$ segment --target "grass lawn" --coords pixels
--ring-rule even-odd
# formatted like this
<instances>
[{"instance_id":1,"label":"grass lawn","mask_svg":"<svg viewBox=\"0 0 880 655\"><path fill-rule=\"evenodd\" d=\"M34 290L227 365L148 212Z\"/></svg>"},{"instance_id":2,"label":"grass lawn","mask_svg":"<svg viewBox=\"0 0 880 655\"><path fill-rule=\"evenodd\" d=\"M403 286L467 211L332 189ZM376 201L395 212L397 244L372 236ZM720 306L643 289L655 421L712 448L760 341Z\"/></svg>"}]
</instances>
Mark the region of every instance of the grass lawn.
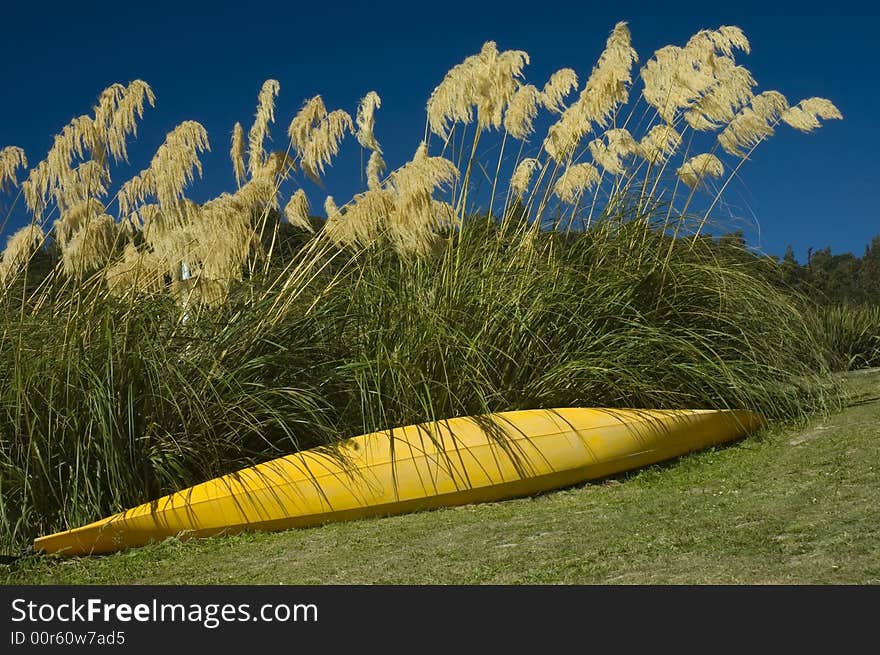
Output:
<instances>
[{"instance_id":1,"label":"grass lawn","mask_svg":"<svg viewBox=\"0 0 880 655\"><path fill-rule=\"evenodd\" d=\"M0 579L6 584L740 584L745 583L832 584L880 584L880 368L847 375L852 398L846 410L795 429L775 429L725 448L709 450L600 483L584 485L531 498L277 533L260 533L182 542L174 540L107 556L69 559L30 557L0 568Z\"/></svg>"}]
</instances>

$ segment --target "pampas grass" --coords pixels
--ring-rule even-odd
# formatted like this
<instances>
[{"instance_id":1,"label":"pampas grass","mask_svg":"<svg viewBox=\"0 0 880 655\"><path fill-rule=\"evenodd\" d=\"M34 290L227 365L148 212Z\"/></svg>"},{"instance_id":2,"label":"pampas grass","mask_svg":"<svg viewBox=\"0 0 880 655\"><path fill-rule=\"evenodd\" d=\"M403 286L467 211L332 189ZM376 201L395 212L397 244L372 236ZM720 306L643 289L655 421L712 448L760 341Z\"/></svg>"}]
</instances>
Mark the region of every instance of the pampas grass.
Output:
<instances>
[{"instance_id":1,"label":"pampas grass","mask_svg":"<svg viewBox=\"0 0 880 655\"><path fill-rule=\"evenodd\" d=\"M237 186L241 187L246 177L246 163L245 165L246 152L243 127L239 122L236 122L233 128L230 151L230 156L232 163Z\"/></svg>"},{"instance_id":2,"label":"pampas grass","mask_svg":"<svg viewBox=\"0 0 880 655\"><path fill-rule=\"evenodd\" d=\"M532 85L522 85L514 94L505 113L503 124L506 132L516 139L522 140L528 137L533 131L533 123L538 114L538 109L543 97L536 87Z\"/></svg>"},{"instance_id":3,"label":"pampas grass","mask_svg":"<svg viewBox=\"0 0 880 655\"><path fill-rule=\"evenodd\" d=\"M574 204L583 192L588 190L600 181L600 173L595 167L588 163L574 164L567 167L554 186L553 192L563 203Z\"/></svg>"},{"instance_id":4,"label":"pampas grass","mask_svg":"<svg viewBox=\"0 0 880 655\"><path fill-rule=\"evenodd\" d=\"M803 100L795 106L789 108L783 112L780 117L783 122L797 130L804 132L810 132L822 126L818 119L843 119L842 114L828 99L814 97Z\"/></svg>"},{"instance_id":5,"label":"pampas grass","mask_svg":"<svg viewBox=\"0 0 880 655\"><path fill-rule=\"evenodd\" d=\"M248 172L253 176L265 163L266 154L264 148L264 142L267 135L269 123L274 122L274 100L280 90L280 84L275 80L270 79L265 81L259 93L257 108L254 120L248 134Z\"/></svg>"},{"instance_id":6,"label":"pampas grass","mask_svg":"<svg viewBox=\"0 0 880 655\"><path fill-rule=\"evenodd\" d=\"M298 155L302 169L310 179L317 181L324 172L325 168L338 153L340 143L347 132L354 134L354 127L350 115L343 110L327 111L321 96L315 96L306 102L300 111L291 121L288 128L288 134L292 148ZM375 99L371 99L371 107Z\"/></svg>"},{"instance_id":7,"label":"pampas grass","mask_svg":"<svg viewBox=\"0 0 880 655\"><path fill-rule=\"evenodd\" d=\"M378 189L381 185L381 178L387 168L387 166L379 151L374 150L371 154L368 161L366 169L367 179L367 185L369 190Z\"/></svg>"},{"instance_id":8,"label":"pampas grass","mask_svg":"<svg viewBox=\"0 0 880 655\"><path fill-rule=\"evenodd\" d=\"M811 317L816 321L816 330L822 337L833 366L836 370L845 371L880 366L880 307L872 306L858 306L834 305L815 308L811 313Z\"/></svg>"},{"instance_id":9,"label":"pampas grass","mask_svg":"<svg viewBox=\"0 0 880 655\"><path fill-rule=\"evenodd\" d=\"M639 146L633 138L629 131L623 128L609 129L599 138L592 141L588 144L589 150L595 162L611 175L621 175L625 174L624 158L640 152Z\"/></svg>"},{"instance_id":10,"label":"pampas grass","mask_svg":"<svg viewBox=\"0 0 880 655\"><path fill-rule=\"evenodd\" d=\"M654 126L648 131L639 143L639 152L649 163L655 164L676 152L681 144L681 137L675 129L668 125L660 123Z\"/></svg>"},{"instance_id":11,"label":"pampas grass","mask_svg":"<svg viewBox=\"0 0 880 655\"><path fill-rule=\"evenodd\" d=\"M0 149L0 192L4 191L8 185L17 186L17 178L16 173L18 169L27 167L27 161L25 153L23 149L15 146L10 146Z\"/></svg>"},{"instance_id":12,"label":"pampas grass","mask_svg":"<svg viewBox=\"0 0 880 655\"><path fill-rule=\"evenodd\" d=\"M835 406L840 397L828 378L830 350L799 301L724 258L703 231L722 192L750 154L782 125L806 132L841 114L828 99L809 98L790 108L780 92L757 92L754 76L735 59L750 48L743 31L729 25L699 32L683 45L660 48L642 67L627 25L617 23L581 89L576 70L561 68L542 86L527 81L528 54L489 42L441 77L427 101L424 139L408 161L385 161L376 133L380 96L369 91L355 107L328 110L319 94L296 106L270 78L259 88L252 127L233 124L229 150L236 188L199 204L186 195L203 171L201 158L211 145L203 125L187 120L171 130L146 167L119 185L114 172L154 95L146 83L114 84L101 93L91 112L63 126L46 155L20 184L32 221L9 239L0 261L0 541L17 548L37 534L78 524L195 482L282 454L359 433L432 419L520 408L565 406L728 407L755 409L774 419L797 419ZM337 202L321 182L351 134L370 156L349 174L365 187ZM0 192L12 191L28 161L19 147L0 149ZM324 217L311 215L309 180L321 184ZM269 134L277 118L288 123L286 138ZM49 263L49 270L31 271L36 260Z\"/></svg>"},{"instance_id":13,"label":"pampas grass","mask_svg":"<svg viewBox=\"0 0 880 655\"><path fill-rule=\"evenodd\" d=\"M745 156L743 151L751 149L774 133L774 124L788 108L788 103L784 96L777 91L766 91L752 98L750 105L746 107L735 116L719 135L718 140L725 151L730 154L741 157Z\"/></svg>"},{"instance_id":14,"label":"pampas grass","mask_svg":"<svg viewBox=\"0 0 880 655\"><path fill-rule=\"evenodd\" d=\"M4 288L14 280L26 267L30 260L44 242L45 235L40 227L35 225L27 225L17 231L8 238L6 246L0 257L0 289Z\"/></svg>"},{"instance_id":15,"label":"pampas grass","mask_svg":"<svg viewBox=\"0 0 880 655\"><path fill-rule=\"evenodd\" d=\"M677 176L688 186L692 188L697 188L707 177L718 178L722 176L724 172L724 166L717 157L710 153L704 153L695 156L687 160L676 172Z\"/></svg>"},{"instance_id":16,"label":"pampas grass","mask_svg":"<svg viewBox=\"0 0 880 655\"><path fill-rule=\"evenodd\" d=\"M491 128L497 129L501 126L505 108L518 90L523 68L529 61L528 53L515 50L499 51L496 42L489 41L484 44L479 54L469 57L449 71L432 93L427 104L428 123L432 132L443 138L447 138L450 124L456 122L467 124L471 123L476 113L476 121L480 130Z\"/></svg>"},{"instance_id":17,"label":"pampas grass","mask_svg":"<svg viewBox=\"0 0 880 655\"><path fill-rule=\"evenodd\" d=\"M541 98L545 107L552 112L557 113L561 113L564 107L563 102L568 95L578 87L578 80L577 73L572 69L564 68L553 73L543 88Z\"/></svg>"},{"instance_id":18,"label":"pampas grass","mask_svg":"<svg viewBox=\"0 0 880 655\"><path fill-rule=\"evenodd\" d=\"M526 193L532 177L536 169L540 169L540 162L535 158L524 158L517 166L510 180L510 187L511 191L516 197L520 198Z\"/></svg>"},{"instance_id":19,"label":"pampas grass","mask_svg":"<svg viewBox=\"0 0 880 655\"><path fill-rule=\"evenodd\" d=\"M579 100L586 115L587 120L605 128L618 106L628 102L632 67L638 60L638 56L631 44L631 35L626 23L620 22L615 26L607 40L605 49L600 56L597 64L589 78Z\"/></svg>"},{"instance_id":20,"label":"pampas grass","mask_svg":"<svg viewBox=\"0 0 880 655\"><path fill-rule=\"evenodd\" d=\"M303 190L299 188L291 197L284 209L284 214L290 224L306 230L310 232L314 232L314 228L309 219L309 205L308 200Z\"/></svg>"},{"instance_id":21,"label":"pampas grass","mask_svg":"<svg viewBox=\"0 0 880 655\"><path fill-rule=\"evenodd\" d=\"M365 148L381 154L381 149L377 141L374 133L375 123L375 110L381 106L381 99L375 91L370 91L361 101L358 107L356 118L357 130L356 137L361 146Z\"/></svg>"}]
</instances>

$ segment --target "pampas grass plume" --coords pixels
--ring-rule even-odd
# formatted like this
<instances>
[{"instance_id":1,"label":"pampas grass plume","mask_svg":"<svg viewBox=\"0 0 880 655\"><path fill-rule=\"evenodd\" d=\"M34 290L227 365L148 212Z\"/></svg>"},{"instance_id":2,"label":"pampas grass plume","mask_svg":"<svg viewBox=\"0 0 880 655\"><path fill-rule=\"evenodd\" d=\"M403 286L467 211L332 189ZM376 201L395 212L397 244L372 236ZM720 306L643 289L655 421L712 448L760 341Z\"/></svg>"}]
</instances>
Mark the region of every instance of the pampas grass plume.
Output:
<instances>
[{"instance_id":1,"label":"pampas grass plume","mask_svg":"<svg viewBox=\"0 0 880 655\"><path fill-rule=\"evenodd\" d=\"M717 157L710 153L703 153L695 156L687 160L676 172L676 173L683 183L692 188L698 187L706 178L711 177L718 178L722 176L724 172L724 168L721 162Z\"/></svg>"},{"instance_id":2,"label":"pampas grass plume","mask_svg":"<svg viewBox=\"0 0 880 655\"><path fill-rule=\"evenodd\" d=\"M380 153L382 152L374 134L375 122L375 110L381 106L381 99L375 91L370 91L364 97L359 104L356 116L356 120L357 130L356 137L361 146L372 151Z\"/></svg>"},{"instance_id":3,"label":"pampas grass plume","mask_svg":"<svg viewBox=\"0 0 880 655\"><path fill-rule=\"evenodd\" d=\"M298 189L291 197L284 209L284 214L290 224L308 231L314 233L314 229L309 218L309 213L310 207L305 193L302 189Z\"/></svg>"},{"instance_id":4,"label":"pampas grass plume","mask_svg":"<svg viewBox=\"0 0 880 655\"><path fill-rule=\"evenodd\" d=\"M9 146L4 148L0 149L0 192L4 191L7 184L18 186L16 174L17 169L27 167L27 159L23 149L16 146Z\"/></svg>"},{"instance_id":5,"label":"pampas grass plume","mask_svg":"<svg viewBox=\"0 0 880 655\"><path fill-rule=\"evenodd\" d=\"M842 115L835 105L828 99L817 97L813 97L804 100L784 111L780 116L781 120L791 127L803 132L809 132L822 126L818 119L843 119Z\"/></svg>"},{"instance_id":6,"label":"pampas grass plume","mask_svg":"<svg viewBox=\"0 0 880 655\"><path fill-rule=\"evenodd\" d=\"M239 122L236 122L233 129L231 141L230 155L237 186L241 187L243 182L246 178L246 170L245 159L246 153L244 139L244 134L242 126Z\"/></svg>"}]
</instances>

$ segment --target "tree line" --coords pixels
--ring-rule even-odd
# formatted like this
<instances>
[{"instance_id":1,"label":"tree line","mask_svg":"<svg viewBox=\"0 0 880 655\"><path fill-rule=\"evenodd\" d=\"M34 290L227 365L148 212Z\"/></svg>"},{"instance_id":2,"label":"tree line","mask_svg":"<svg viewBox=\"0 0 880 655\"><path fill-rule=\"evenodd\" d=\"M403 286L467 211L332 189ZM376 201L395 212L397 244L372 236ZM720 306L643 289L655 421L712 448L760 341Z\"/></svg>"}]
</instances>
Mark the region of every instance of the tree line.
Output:
<instances>
[{"instance_id":1,"label":"tree line","mask_svg":"<svg viewBox=\"0 0 880 655\"><path fill-rule=\"evenodd\" d=\"M830 247L819 249L809 248L806 262L799 263L790 244L782 256L761 255L748 248L741 230L723 235L714 240L714 248L720 256L751 268L774 283L807 295L817 303L827 305L880 305L880 235L875 236L866 247L861 257L851 253L833 254Z\"/></svg>"}]
</instances>

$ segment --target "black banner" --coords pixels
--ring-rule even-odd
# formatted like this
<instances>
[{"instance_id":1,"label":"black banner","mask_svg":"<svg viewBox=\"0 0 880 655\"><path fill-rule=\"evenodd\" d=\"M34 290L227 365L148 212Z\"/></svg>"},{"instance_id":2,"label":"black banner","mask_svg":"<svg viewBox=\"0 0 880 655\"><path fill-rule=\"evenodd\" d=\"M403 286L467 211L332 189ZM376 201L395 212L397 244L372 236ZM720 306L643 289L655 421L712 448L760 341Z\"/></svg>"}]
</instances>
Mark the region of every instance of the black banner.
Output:
<instances>
[{"instance_id":1,"label":"black banner","mask_svg":"<svg viewBox=\"0 0 880 655\"><path fill-rule=\"evenodd\" d=\"M879 587L748 587L380 586L0 586L2 626L0 653L69 649L85 652L112 650L135 652L163 649L170 653L184 650L183 645L227 651L247 648L245 655L255 655L256 650L285 645L284 653L314 647L333 654L341 647L380 648L388 652L449 650L472 652L478 646L522 652L527 648L585 651L595 647L688 645L710 648L764 644L773 636L788 646L804 641L814 647L825 639L837 649L870 638L880 594Z\"/></svg>"}]
</instances>

